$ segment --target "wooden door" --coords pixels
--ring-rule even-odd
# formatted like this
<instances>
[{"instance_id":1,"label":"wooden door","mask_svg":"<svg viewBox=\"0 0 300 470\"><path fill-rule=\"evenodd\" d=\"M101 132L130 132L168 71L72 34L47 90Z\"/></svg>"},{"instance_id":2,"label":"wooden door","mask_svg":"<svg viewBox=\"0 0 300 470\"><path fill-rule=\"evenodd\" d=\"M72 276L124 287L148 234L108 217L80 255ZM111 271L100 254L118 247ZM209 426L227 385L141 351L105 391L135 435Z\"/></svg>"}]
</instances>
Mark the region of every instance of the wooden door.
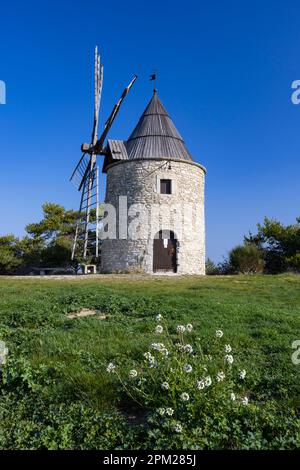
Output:
<instances>
[{"instance_id":1,"label":"wooden door","mask_svg":"<svg viewBox=\"0 0 300 470\"><path fill-rule=\"evenodd\" d=\"M177 272L177 255L176 250L177 244L171 231L171 238L164 240L160 231L159 238L154 238L153 253L153 271L156 272L162 271L163 272Z\"/></svg>"}]
</instances>

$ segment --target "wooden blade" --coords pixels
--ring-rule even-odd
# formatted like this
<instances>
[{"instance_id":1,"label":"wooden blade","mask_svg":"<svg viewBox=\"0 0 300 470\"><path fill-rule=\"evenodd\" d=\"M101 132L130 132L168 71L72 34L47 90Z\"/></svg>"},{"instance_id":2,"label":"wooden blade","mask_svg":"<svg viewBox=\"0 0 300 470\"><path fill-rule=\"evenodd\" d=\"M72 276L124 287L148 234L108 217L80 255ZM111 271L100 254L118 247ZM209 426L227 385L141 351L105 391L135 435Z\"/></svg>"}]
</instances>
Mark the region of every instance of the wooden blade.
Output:
<instances>
[{"instance_id":1,"label":"wooden blade","mask_svg":"<svg viewBox=\"0 0 300 470\"><path fill-rule=\"evenodd\" d=\"M75 182L75 179L78 179L79 176L81 180L84 173L88 162L87 162L85 158L86 156L86 152L84 152L78 163L75 168L69 180Z\"/></svg>"},{"instance_id":2,"label":"wooden blade","mask_svg":"<svg viewBox=\"0 0 300 470\"><path fill-rule=\"evenodd\" d=\"M79 192L82 188L90 172L92 172L96 163L96 153L95 155L94 153L90 155L90 159L89 163L86 168L80 183L78 189Z\"/></svg>"},{"instance_id":3,"label":"wooden blade","mask_svg":"<svg viewBox=\"0 0 300 470\"><path fill-rule=\"evenodd\" d=\"M91 142L94 146L97 141L98 124L99 114L101 99L103 79L103 66L101 65L101 61L97 46L96 45L95 51L95 55L94 78L94 118L93 125L92 138Z\"/></svg>"},{"instance_id":4,"label":"wooden blade","mask_svg":"<svg viewBox=\"0 0 300 470\"><path fill-rule=\"evenodd\" d=\"M114 107L108 119L105 124L104 130L101 136L95 145L94 149L95 153L100 154L103 150L103 145L106 137L120 108L121 105L132 86L137 79L137 75L135 75L131 82L129 84L124 90L119 100L115 106Z\"/></svg>"}]
</instances>

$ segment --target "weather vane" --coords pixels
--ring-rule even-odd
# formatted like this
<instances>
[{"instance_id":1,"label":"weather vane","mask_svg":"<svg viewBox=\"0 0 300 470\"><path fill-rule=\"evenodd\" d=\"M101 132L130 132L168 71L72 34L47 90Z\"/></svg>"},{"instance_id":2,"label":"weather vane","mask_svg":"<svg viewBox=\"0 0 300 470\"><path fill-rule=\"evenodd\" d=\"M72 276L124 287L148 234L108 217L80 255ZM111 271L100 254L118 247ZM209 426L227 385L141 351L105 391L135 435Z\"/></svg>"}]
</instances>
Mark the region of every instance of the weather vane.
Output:
<instances>
[{"instance_id":1,"label":"weather vane","mask_svg":"<svg viewBox=\"0 0 300 470\"><path fill-rule=\"evenodd\" d=\"M150 75L150 81L154 81L154 92L157 92L156 82L157 80L157 72L158 71L154 70L154 73Z\"/></svg>"}]
</instances>

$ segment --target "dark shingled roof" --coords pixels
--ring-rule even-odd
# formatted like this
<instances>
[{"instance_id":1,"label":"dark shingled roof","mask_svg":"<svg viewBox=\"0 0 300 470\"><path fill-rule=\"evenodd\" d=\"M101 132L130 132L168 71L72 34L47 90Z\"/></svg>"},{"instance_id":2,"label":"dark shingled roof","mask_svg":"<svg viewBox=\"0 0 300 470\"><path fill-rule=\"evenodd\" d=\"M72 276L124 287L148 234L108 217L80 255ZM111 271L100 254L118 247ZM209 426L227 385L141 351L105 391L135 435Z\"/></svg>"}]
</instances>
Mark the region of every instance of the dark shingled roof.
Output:
<instances>
[{"instance_id":1,"label":"dark shingled roof","mask_svg":"<svg viewBox=\"0 0 300 470\"><path fill-rule=\"evenodd\" d=\"M192 157L185 145L184 141L174 125L170 117L161 102L155 89L153 96L141 117L136 127L128 139L126 143L127 154L129 159L140 158L160 158L165 159L172 158L193 161Z\"/></svg>"}]
</instances>

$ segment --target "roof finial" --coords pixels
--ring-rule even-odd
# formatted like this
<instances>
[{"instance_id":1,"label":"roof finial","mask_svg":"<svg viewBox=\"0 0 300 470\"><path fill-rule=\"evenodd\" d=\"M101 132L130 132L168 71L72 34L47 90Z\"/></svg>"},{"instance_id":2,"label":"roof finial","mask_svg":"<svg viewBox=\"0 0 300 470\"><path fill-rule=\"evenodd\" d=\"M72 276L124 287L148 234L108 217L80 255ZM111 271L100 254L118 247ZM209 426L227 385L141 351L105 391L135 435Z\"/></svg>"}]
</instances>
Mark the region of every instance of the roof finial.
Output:
<instances>
[{"instance_id":1,"label":"roof finial","mask_svg":"<svg viewBox=\"0 0 300 470\"><path fill-rule=\"evenodd\" d=\"M153 81L154 79L154 87L153 91L155 95L157 93L156 82L157 78L157 74L156 69L153 74L150 75L150 81Z\"/></svg>"}]
</instances>

